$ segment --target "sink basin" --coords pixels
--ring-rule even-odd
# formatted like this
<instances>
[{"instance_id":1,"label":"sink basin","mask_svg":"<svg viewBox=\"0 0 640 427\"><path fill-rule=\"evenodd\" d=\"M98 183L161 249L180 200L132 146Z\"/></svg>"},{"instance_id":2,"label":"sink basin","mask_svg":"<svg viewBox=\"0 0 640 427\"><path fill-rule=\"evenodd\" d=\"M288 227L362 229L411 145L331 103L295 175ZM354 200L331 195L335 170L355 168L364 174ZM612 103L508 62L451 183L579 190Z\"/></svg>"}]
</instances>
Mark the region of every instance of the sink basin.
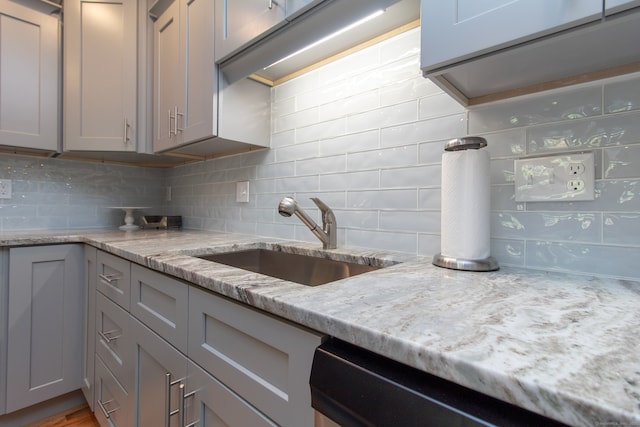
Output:
<instances>
[{"instance_id":1,"label":"sink basin","mask_svg":"<svg viewBox=\"0 0 640 427\"><path fill-rule=\"evenodd\" d=\"M316 257L307 255L295 254L265 249L250 249L240 251L198 256L199 258L286 280L309 286L317 286L382 268L382 267Z\"/></svg>"}]
</instances>

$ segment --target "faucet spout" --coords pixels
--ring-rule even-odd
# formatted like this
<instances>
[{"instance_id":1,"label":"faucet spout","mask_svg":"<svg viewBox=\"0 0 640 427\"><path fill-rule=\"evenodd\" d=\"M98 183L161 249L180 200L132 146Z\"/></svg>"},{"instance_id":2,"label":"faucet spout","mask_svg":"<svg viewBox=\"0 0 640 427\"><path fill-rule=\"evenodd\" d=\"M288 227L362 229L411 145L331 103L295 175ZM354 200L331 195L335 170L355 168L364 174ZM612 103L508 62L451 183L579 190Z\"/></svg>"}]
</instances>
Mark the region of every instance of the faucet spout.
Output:
<instances>
[{"instance_id":1,"label":"faucet spout","mask_svg":"<svg viewBox=\"0 0 640 427\"><path fill-rule=\"evenodd\" d=\"M310 198L317 205L321 212L323 225L321 229L306 212L299 207L294 199L290 197L284 197L279 204L278 211L282 216L289 217L294 214L302 221L323 244L323 249L335 249L337 246L337 235L336 237L337 225L335 215L329 207L318 198Z\"/></svg>"}]
</instances>

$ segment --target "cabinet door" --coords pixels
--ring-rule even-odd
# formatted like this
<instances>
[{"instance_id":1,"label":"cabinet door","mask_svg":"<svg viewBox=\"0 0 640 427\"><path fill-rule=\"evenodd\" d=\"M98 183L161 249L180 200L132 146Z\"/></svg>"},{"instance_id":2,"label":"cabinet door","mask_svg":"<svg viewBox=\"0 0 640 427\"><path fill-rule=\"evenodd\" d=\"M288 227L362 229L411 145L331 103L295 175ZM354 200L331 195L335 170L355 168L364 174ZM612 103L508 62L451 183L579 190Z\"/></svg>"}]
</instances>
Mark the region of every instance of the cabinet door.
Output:
<instances>
[{"instance_id":1,"label":"cabinet door","mask_svg":"<svg viewBox=\"0 0 640 427\"><path fill-rule=\"evenodd\" d=\"M605 15L608 15L636 7L640 7L640 0L604 0L605 6Z\"/></svg>"},{"instance_id":2,"label":"cabinet door","mask_svg":"<svg viewBox=\"0 0 640 427\"><path fill-rule=\"evenodd\" d=\"M58 123L59 23L58 18L41 13L7 0L0 0L0 145L5 145L54 151L58 149Z\"/></svg>"},{"instance_id":3,"label":"cabinet door","mask_svg":"<svg viewBox=\"0 0 640 427\"><path fill-rule=\"evenodd\" d=\"M187 412L184 425L197 425L203 427L234 426L273 427L277 425L262 414L224 385L192 362L189 361L186 391L187 399Z\"/></svg>"},{"instance_id":4,"label":"cabinet door","mask_svg":"<svg viewBox=\"0 0 640 427\"><path fill-rule=\"evenodd\" d=\"M476 56L549 34L581 24L599 19L602 13L602 0L483 0L449 0L437 1L421 0L422 31L421 60L423 69L430 70Z\"/></svg>"},{"instance_id":5,"label":"cabinet door","mask_svg":"<svg viewBox=\"0 0 640 427\"><path fill-rule=\"evenodd\" d=\"M285 2L273 0L215 0L216 29L215 44L215 57L218 62L249 43L254 39L285 24Z\"/></svg>"},{"instance_id":6,"label":"cabinet door","mask_svg":"<svg viewBox=\"0 0 640 427\"><path fill-rule=\"evenodd\" d=\"M187 143L215 136L217 129L217 99L216 95L217 67L214 62L214 6L212 0L181 0L180 22L181 38L180 46L181 50L179 62L183 74L179 81L183 83L186 93L182 95L182 101L179 105L182 114L178 119L182 143Z\"/></svg>"},{"instance_id":7,"label":"cabinet door","mask_svg":"<svg viewBox=\"0 0 640 427\"><path fill-rule=\"evenodd\" d=\"M64 150L135 151L137 141L137 2L133 0L66 0L64 4L65 36L64 40L65 86L65 129Z\"/></svg>"},{"instance_id":8,"label":"cabinet door","mask_svg":"<svg viewBox=\"0 0 640 427\"><path fill-rule=\"evenodd\" d=\"M128 311L130 303L130 290L131 286L130 273L131 268L130 262L118 257L102 251L98 251L97 258L97 278L96 289Z\"/></svg>"},{"instance_id":9,"label":"cabinet door","mask_svg":"<svg viewBox=\"0 0 640 427\"><path fill-rule=\"evenodd\" d=\"M153 146L155 151L162 151L179 145L177 127L177 109L184 92L181 83L180 44L180 1L174 1L164 13L154 23L154 116Z\"/></svg>"},{"instance_id":10,"label":"cabinet door","mask_svg":"<svg viewBox=\"0 0 640 427\"><path fill-rule=\"evenodd\" d=\"M138 319L182 352L187 353L188 319L188 285L170 277L137 265L133 263L132 268L131 313Z\"/></svg>"},{"instance_id":11,"label":"cabinet door","mask_svg":"<svg viewBox=\"0 0 640 427\"><path fill-rule=\"evenodd\" d=\"M80 388L81 384L82 329L83 285L83 249L81 244L12 248L10 252L8 329L7 404L7 413Z\"/></svg>"},{"instance_id":12,"label":"cabinet door","mask_svg":"<svg viewBox=\"0 0 640 427\"><path fill-rule=\"evenodd\" d=\"M258 311L190 286L189 291L189 358L197 363L240 396L280 425L303 426L313 425L313 413L308 382L315 348L322 343L322 335L293 325Z\"/></svg>"},{"instance_id":13,"label":"cabinet door","mask_svg":"<svg viewBox=\"0 0 640 427\"><path fill-rule=\"evenodd\" d=\"M130 317L128 313L103 295L98 293L96 301L96 312L95 329L94 333L96 344L96 354L100 357L102 361L126 390L131 390L133 385L130 378L131 362L130 358L131 352L129 321Z\"/></svg>"},{"instance_id":14,"label":"cabinet door","mask_svg":"<svg viewBox=\"0 0 640 427\"><path fill-rule=\"evenodd\" d=\"M95 383L96 405L94 413L99 423L102 427L127 427L132 426L129 402L129 394L115 378L98 356L95 367Z\"/></svg>"},{"instance_id":15,"label":"cabinet door","mask_svg":"<svg viewBox=\"0 0 640 427\"><path fill-rule=\"evenodd\" d=\"M94 409L94 400L93 391L94 378L95 338L96 302L97 256L97 249L88 245L84 245L84 267L83 271L84 297L83 313L84 319L82 323L83 327L82 371L82 391L91 409Z\"/></svg>"},{"instance_id":16,"label":"cabinet door","mask_svg":"<svg viewBox=\"0 0 640 427\"><path fill-rule=\"evenodd\" d=\"M134 343L134 351L133 382L135 386L132 400L134 404L134 425L142 427L154 427L167 425L165 421L170 420L170 426L179 426L180 417L184 415L177 412L173 413L180 408L180 385L184 383L186 377L187 365L186 357L152 331L135 319L130 318L131 336Z\"/></svg>"}]
</instances>

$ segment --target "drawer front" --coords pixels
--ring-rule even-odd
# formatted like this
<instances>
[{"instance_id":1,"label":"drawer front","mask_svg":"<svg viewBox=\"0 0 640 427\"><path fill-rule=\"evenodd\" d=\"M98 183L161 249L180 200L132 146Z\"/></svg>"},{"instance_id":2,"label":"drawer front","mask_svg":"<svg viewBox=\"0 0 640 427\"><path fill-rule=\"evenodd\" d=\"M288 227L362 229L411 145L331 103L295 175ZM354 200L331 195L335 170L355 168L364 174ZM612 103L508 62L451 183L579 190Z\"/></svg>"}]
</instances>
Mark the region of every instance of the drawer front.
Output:
<instances>
[{"instance_id":1,"label":"drawer front","mask_svg":"<svg viewBox=\"0 0 640 427\"><path fill-rule=\"evenodd\" d=\"M323 335L293 325L266 314L194 287L189 287L189 341L188 356L208 372L279 424L300 426L313 425L313 414L310 399L309 379L314 350L322 341Z\"/></svg>"},{"instance_id":2,"label":"drawer front","mask_svg":"<svg viewBox=\"0 0 640 427\"><path fill-rule=\"evenodd\" d=\"M274 423L233 392L192 362L189 362L186 393L194 392L192 403L188 403L185 424L194 423L199 426L216 426L220 425L233 426L276 427Z\"/></svg>"},{"instance_id":3,"label":"drawer front","mask_svg":"<svg viewBox=\"0 0 640 427\"><path fill-rule=\"evenodd\" d=\"M131 295L130 312L148 327L184 353L187 353L188 323L188 285L170 277L132 263L131 276Z\"/></svg>"},{"instance_id":4,"label":"drawer front","mask_svg":"<svg viewBox=\"0 0 640 427\"><path fill-rule=\"evenodd\" d=\"M97 258L97 263L98 277L96 286L98 290L115 302L128 311L130 302L130 263L131 262L99 250Z\"/></svg>"},{"instance_id":5,"label":"drawer front","mask_svg":"<svg viewBox=\"0 0 640 427\"><path fill-rule=\"evenodd\" d=\"M132 425L128 405L128 394L102 362L99 356L95 358L95 384L96 402L95 415L101 427L127 427Z\"/></svg>"},{"instance_id":6,"label":"drawer front","mask_svg":"<svg viewBox=\"0 0 640 427\"><path fill-rule=\"evenodd\" d=\"M96 304L96 352L126 390L130 390L131 384L129 379L131 346L130 342L129 314L102 294L97 293Z\"/></svg>"}]
</instances>

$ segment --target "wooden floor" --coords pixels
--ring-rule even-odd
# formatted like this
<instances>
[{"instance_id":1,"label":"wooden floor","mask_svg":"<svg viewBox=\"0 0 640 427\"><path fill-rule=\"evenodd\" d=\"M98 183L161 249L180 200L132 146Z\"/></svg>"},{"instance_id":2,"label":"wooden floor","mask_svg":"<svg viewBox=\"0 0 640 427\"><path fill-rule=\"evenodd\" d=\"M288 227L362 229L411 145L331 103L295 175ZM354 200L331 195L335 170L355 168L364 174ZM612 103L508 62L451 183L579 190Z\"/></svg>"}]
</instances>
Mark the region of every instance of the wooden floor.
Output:
<instances>
[{"instance_id":1,"label":"wooden floor","mask_svg":"<svg viewBox=\"0 0 640 427\"><path fill-rule=\"evenodd\" d=\"M25 427L99 427L99 425L88 405L85 404L80 406L70 409L62 413L57 414L46 419L24 426Z\"/></svg>"}]
</instances>

